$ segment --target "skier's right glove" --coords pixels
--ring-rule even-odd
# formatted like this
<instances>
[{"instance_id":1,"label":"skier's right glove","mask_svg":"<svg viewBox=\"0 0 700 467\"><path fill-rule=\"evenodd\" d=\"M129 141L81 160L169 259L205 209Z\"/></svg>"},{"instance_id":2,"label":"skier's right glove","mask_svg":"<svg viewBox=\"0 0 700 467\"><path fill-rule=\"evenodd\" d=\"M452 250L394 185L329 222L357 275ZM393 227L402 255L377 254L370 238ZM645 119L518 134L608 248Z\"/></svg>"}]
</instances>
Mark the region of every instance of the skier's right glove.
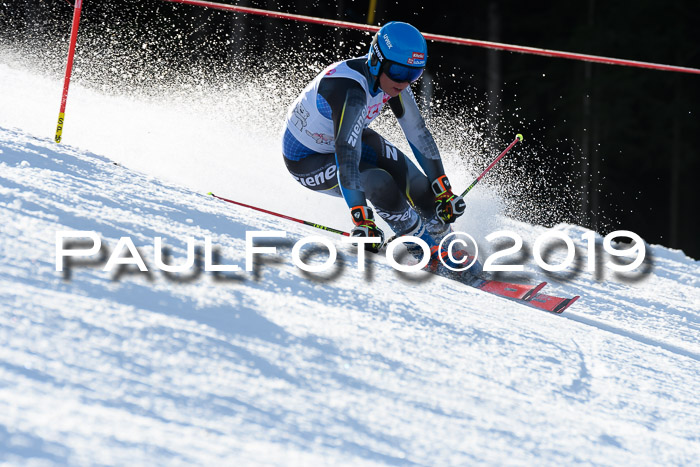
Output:
<instances>
[{"instance_id":1,"label":"skier's right glove","mask_svg":"<svg viewBox=\"0 0 700 467\"><path fill-rule=\"evenodd\" d=\"M456 195L452 192L450 183L446 175L442 175L430 184L435 197L436 216L445 224L453 223L460 216L465 212L465 200L460 196Z\"/></svg>"},{"instance_id":2,"label":"skier's right glove","mask_svg":"<svg viewBox=\"0 0 700 467\"><path fill-rule=\"evenodd\" d=\"M374 214L371 208L367 206L356 206L351 209L351 213L355 226L351 232L351 237L379 237L381 240L377 243L371 243L365 244L365 249L372 252L376 253L380 250L384 243L384 234L382 230L377 227L374 221Z\"/></svg>"}]
</instances>

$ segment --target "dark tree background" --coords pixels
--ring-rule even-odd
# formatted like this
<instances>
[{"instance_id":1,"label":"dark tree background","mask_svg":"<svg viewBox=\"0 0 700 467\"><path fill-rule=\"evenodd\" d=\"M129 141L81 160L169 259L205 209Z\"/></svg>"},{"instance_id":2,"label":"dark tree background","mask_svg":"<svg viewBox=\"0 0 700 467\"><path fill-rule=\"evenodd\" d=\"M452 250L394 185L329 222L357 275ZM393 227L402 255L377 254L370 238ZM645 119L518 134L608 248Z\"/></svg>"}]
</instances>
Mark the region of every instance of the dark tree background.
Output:
<instances>
[{"instance_id":1,"label":"dark tree background","mask_svg":"<svg viewBox=\"0 0 700 467\"><path fill-rule=\"evenodd\" d=\"M575 192L572 221L594 228L603 234L620 227L635 232L649 242L683 249L689 256L700 258L697 178L700 174L699 137L700 75L667 72L581 62L430 42L428 70L434 84L433 99L449 101L454 108L486 102L480 117L490 122L494 136L502 129L522 128L528 141L537 141L539 158L555 160L564 152L575 156L556 173L546 174L563 190ZM700 68L700 3L696 0L670 0L539 2L535 5L507 0L490 1L430 2L387 0L290 1L260 0L242 1L224 0L220 2L362 23L383 24L394 19L409 22L425 32L549 49ZM302 51L308 59L333 60L366 53L356 49L357 42L369 43L365 33L220 11L153 0L84 0L80 41L92 39L112 61L124 55L122 66L134 70L154 61L166 64L173 73L194 73L206 66L235 72L253 56L259 57L260 71L275 68L275 55ZM5 43L32 45L64 59L72 12L72 0L2 0L0 7L0 36ZM520 152L512 156L526 177L538 177L537 166ZM510 131L499 142L512 138ZM90 82L88 75L76 77Z\"/></svg>"}]
</instances>

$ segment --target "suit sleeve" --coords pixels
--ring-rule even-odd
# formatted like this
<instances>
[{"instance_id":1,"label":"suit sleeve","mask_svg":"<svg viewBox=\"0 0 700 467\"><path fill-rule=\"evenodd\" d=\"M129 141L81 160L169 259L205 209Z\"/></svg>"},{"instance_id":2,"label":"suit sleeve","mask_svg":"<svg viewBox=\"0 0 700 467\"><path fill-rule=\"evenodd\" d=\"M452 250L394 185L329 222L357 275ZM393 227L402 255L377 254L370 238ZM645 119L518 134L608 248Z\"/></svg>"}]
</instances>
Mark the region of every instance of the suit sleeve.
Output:
<instances>
[{"instance_id":1,"label":"suit sleeve","mask_svg":"<svg viewBox=\"0 0 700 467\"><path fill-rule=\"evenodd\" d=\"M432 135L427 128L416 102L410 87L408 87L396 97L389 100L389 104L399 123L418 162L431 182L432 181L445 174L438 148Z\"/></svg>"},{"instance_id":2,"label":"suit sleeve","mask_svg":"<svg viewBox=\"0 0 700 467\"><path fill-rule=\"evenodd\" d=\"M318 92L328 103L330 107L334 128L336 159L338 170L338 179L342 194L349 207L367 204L366 198L361 182L359 171L362 144L361 139L367 112L367 103L366 94L361 85L353 80L344 78L328 78L322 80L319 86Z\"/></svg>"}]
</instances>

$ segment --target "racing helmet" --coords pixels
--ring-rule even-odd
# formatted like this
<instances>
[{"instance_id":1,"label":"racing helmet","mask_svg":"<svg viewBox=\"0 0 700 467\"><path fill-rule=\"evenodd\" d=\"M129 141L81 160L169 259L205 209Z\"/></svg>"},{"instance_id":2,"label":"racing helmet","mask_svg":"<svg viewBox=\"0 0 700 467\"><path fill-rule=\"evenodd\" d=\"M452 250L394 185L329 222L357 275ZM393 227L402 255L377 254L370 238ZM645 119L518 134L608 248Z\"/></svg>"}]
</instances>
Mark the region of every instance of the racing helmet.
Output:
<instances>
[{"instance_id":1,"label":"racing helmet","mask_svg":"<svg viewBox=\"0 0 700 467\"><path fill-rule=\"evenodd\" d=\"M368 57L368 64L370 73L377 78L383 72L392 80L398 82L414 82L422 75L427 59L427 44L421 33L410 24L402 22L390 22L383 26L375 35L370 46Z\"/></svg>"}]
</instances>

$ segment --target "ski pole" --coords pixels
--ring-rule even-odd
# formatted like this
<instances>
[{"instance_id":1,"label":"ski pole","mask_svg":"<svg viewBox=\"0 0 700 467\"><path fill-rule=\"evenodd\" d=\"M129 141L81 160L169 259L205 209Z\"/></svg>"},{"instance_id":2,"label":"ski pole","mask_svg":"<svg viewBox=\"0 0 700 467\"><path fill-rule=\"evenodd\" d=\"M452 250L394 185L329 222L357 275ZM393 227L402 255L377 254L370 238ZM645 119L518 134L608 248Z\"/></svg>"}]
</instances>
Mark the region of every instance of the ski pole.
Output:
<instances>
[{"instance_id":1,"label":"ski pole","mask_svg":"<svg viewBox=\"0 0 700 467\"><path fill-rule=\"evenodd\" d=\"M65 111L67 100L69 87L73 65L74 54L77 40L78 30L83 0L75 0L74 12L71 33L67 62L64 80L64 84L58 119L55 136L56 143L60 143L62 138L62 133L65 116Z\"/></svg>"},{"instance_id":2,"label":"ski pole","mask_svg":"<svg viewBox=\"0 0 700 467\"><path fill-rule=\"evenodd\" d=\"M246 204L225 198L216 195L210 192L208 194L220 200L244 207L275 216L320 229L345 236L350 236L350 233L336 229L289 216Z\"/></svg>"},{"instance_id":3,"label":"ski pole","mask_svg":"<svg viewBox=\"0 0 700 467\"><path fill-rule=\"evenodd\" d=\"M518 142L522 141L523 137L522 134L517 134L515 138L503 152L486 168L483 173L476 178L472 183L461 195L463 197L476 185L495 164Z\"/></svg>"}]
</instances>

